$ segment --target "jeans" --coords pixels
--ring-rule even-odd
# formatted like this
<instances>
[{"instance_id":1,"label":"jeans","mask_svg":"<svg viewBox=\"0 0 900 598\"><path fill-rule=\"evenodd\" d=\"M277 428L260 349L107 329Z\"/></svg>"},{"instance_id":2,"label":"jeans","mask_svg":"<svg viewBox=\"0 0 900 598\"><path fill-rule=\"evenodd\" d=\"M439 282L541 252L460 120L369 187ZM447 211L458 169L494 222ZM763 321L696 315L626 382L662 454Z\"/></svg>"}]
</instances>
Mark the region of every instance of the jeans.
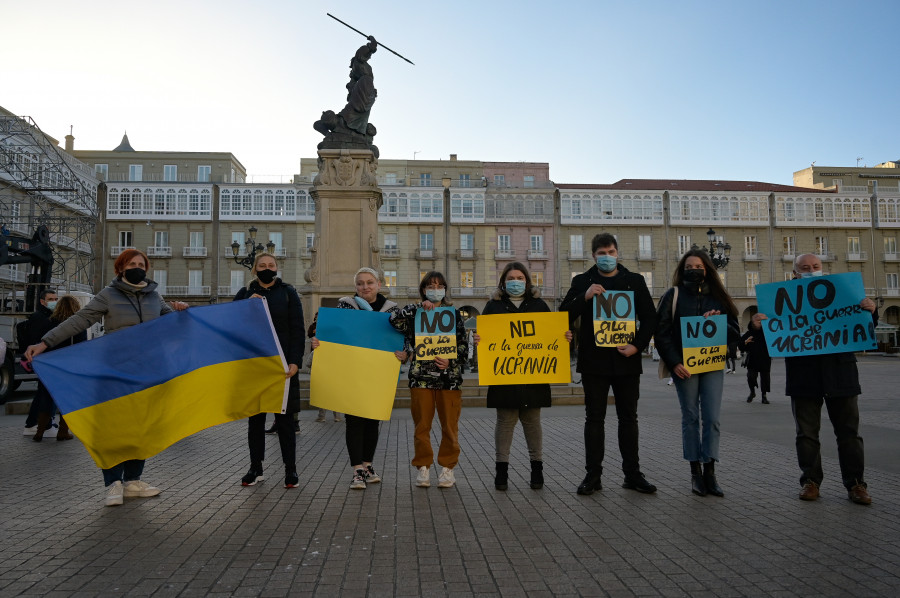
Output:
<instances>
[{"instance_id":1,"label":"jeans","mask_svg":"<svg viewBox=\"0 0 900 598\"><path fill-rule=\"evenodd\" d=\"M724 370L691 374L690 378L682 379L677 376L672 376L682 411L682 424L683 456L685 460L702 462L719 461L720 417L724 378Z\"/></svg>"},{"instance_id":2,"label":"jeans","mask_svg":"<svg viewBox=\"0 0 900 598\"><path fill-rule=\"evenodd\" d=\"M111 468L102 470L105 484L107 487L116 481L126 482L140 480L144 468L145 460L129 460L116 465Z\"/></svg>"},{"instance_id":3,"label":"jeans","mask_svg":"<svg viewBox=\"0 0 900 598\"><path fill-rule=\"evenodd\" d=\"M444 390L421 388L411 388L411 413L415 425L414 448L414 457L411 463L414 467L432 466L434 459L430 436L433 419L436 410L441 424L441 439L438 454L438 465L452 469L457 465L460 452L460 446L458 440L458 426L461 413L461 390Z\"/></svg>"},{"instance_id":4,"label":"jeans","mask_svg":"<svg viewBox=\"0 0 900 598\"><path fill-rule=\"evenodd\" d=\"M380 421L346 414L346 425L345 438L350 460L351 466L357 466L363 463L372 463L379 438Z\"/></svg>"},{"instance_id":5,"label":"jeans","mask_svg":"<svg viewBox=\"0 0 900 598\"><path fill-rule=\"evenodd\" d=\"M509 454L517 421L521 421L529 454L530 461L542 461L542 441L541 408L498 408L495 430L496 461L509 463Z\"/></svg>"},{"instance_id":6,"label":"jeans","mask_svg":"<svg viewBox=\"0 0 900 598\"><path fill-rule=\"evenodd\" d=\"M863 440L858 433L859 422L858 395L847 397L791 397L791 404L796 426L796 446L798 461L802 474L800 480L801 485L811 480L820 486L823 480L819 437L821 410L824 401L836 437L840 468L844 486L849 489L858 484L865 486L864 477L864 453Z\"/></svg>"},{"instance_id":7,"label":"jeans","mask_svg":"<svg viewBox=\"0 0 900 598\"><path fill-rule=\"evenodd\" d=\"M281 450L283 463L288 467L295 468L296 458L296 440L293 419L293 414L285 414L275 413L275 425ZM251 460L251 464L261 464L264 459L265 451L265 429L266 413L259 413L248 418L248 442Z\"/></svg>"},{"instance_id":8,"label":"jeans","mask_svg":"<svg viewBox=\"0 0 900 598\"><path fill-rule=\"evenodd\" d=\"M608 394L611 387L615 396L615 406L618 419L618 442L622 460L622 470L626 478L639 475L637 405L639 397L640 375L600 376L584 373L582 377L585 399L585 422L584 431L586 458L586 470L601 475L605 449L605 419L607 410Z\"/></svg>"}]
</instances>

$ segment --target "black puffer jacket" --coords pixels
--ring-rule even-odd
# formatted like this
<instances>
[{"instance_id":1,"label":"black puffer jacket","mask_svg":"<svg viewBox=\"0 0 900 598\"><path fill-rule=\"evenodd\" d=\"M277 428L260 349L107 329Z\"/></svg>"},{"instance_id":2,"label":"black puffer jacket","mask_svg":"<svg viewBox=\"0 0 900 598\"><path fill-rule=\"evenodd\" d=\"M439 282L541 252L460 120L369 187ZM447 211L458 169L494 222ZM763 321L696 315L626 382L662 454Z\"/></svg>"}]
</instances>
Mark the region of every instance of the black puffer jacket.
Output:
<instances>
[{"instance_id":1,"label":"black puffer jacket","mask_svg":"<svg viewBox=\"0 0 900 598\"><path fill-rule=\"evenodd\" d=\"M671 371L677 365L683 363L683 358L680 317L700 316L709 311L718 310L725 314L724 305L709 293L708 288L705 284L699 289L690 290L685 285L678 285L678 297L674 320L672 316L672 304L674 289L669 289L660 300L657 312L658 316L658 324L655 336L655 343L661 358ZM738 343L740 334L740 329L736 317L727 315L727 344Z\"/></svg>"},{"instance_id":2,"label":"black puffer jacket","mask_svg":"<svg viewBox=\"0 0 900 598\"><path fill-rule=\"evenodd\" d=\"M549 384L521 384L517 385L491 385L488 389L486 406L490 408L512 408L516 409L531 408L543 408L551 406L551 392ZM499 290L495 291L491 299L486 305L482 315L525 313L550 312L550 308L543 299L539 298L539 290L532 288L532 296L526 296L518 307L510 300L509 295Z\"/></svg>"},{"instance_id":3,"label":"black puffer jacket","mask_svg":"<svg viewBox=\"0 0 900 598\"><path fill-rule=\"evenodd\" d=\"M578 333L578 354L576 371L603 376L642 374L642 353L648 345L656 327L657 314L649 291L643 276L631 272L619 263L616 275L609 277L601 275L596 265L573 279L571 287L560 307L560 311L568 311L571 327L579 316L581 321ZM601 284L606 290L633 291L635 304L637 323L637 331L632 344L639 350L636 354L626 358L614 347L597 347L594 337L592 310L593 302L584 300L585 293L592 284Z\"/></svg>"}]
</instances>

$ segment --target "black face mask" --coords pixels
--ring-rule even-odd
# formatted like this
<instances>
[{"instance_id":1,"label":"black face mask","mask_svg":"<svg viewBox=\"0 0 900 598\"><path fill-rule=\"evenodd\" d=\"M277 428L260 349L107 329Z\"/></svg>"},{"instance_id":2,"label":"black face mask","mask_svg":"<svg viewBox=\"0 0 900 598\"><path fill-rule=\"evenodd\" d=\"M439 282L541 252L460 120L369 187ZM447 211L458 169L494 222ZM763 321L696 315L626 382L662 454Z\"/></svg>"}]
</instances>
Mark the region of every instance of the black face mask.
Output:
<instances>
[{"instance_id":1,"label":"black face mask","mask_svg":"<svg viewBox=\"0 0 900 598\"><path fill-rule=\"evenodd\" d=\"M705 278L705 271L700 269L685 269L683 272L683 279L685 283L692 284L700 284L704 282Z\"/></svg>"},{"instance_id":2,"label":"black face mask","mask_svg":"<svg viewBox=\"0 0 900 598\"><path fill-rule=\"evenodd\" d=\"M266 270L257 271L256 276L259 281L264 284L268 284L272 283L275 279L277 275L276 271L265 269Z\"/></svg>"},{"instance_id":3,"label":"black face mask","mask_svg":"<svg viewBox=\"0 0 900 598\"><path fill-rule=\"evenodd\" d=\"M146 271L141 268L132 268L124 270L123 275L124 279L132 285L136 285L140 283L145 280L146 276Z\"/></svg>"}]
</instances>

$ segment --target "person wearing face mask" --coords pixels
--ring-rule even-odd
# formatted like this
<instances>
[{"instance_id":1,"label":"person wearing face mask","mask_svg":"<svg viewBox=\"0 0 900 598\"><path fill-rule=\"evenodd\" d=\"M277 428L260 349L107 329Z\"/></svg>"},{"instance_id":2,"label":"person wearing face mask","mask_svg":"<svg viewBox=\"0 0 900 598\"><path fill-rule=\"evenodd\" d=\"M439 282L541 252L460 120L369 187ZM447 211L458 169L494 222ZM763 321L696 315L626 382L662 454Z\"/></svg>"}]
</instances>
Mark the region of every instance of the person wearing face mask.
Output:
<instances>
[{"instance_id":1,"label":"person wearing face mask","mask_svg":"<svg viewBox=\"0 0 900 598\"><path fill-rule=\"evenodd\" d=\"M662 296L658 308L658 323L655 340L661 358L671 371L682 414L683 456L690 464L692 492L700 496L725 496L715 475L715 464L719 459L720 416L724 379L724 370L711 371L691 374L683 364L683 343L681 333L681 317L722 315L727 315L727 344L737 343L740 333L736 307L726 290L710 258L704 250L695 249L687 252L680 260L673 276L673 287Z\"/></svg>"},{"instance_id":2,"label":"person wearing face mask","mask_svg":"<svg viewBox=\"0 0 900 598\"><path fill-rule=\"evenodd\" d=\"M45 333L52 329L57 324L49 321L59 299L55 290L43 288L38 295L38 300L33 313L25 320L25 338L18 338L20 348L26 347L39 341ZM52 415L45 421L39 417L39 403L33 399L25 423L25 435L41 434L36 439L40 439L46 436L50 437L56 431L52 424ZM43 384L38 380L38 390Z\"/></svg>"},{"instance_id":3,"label":"person wearing face mask","mask_svg":"<svg viewBox=\"0 0 900 598\"><path fill-rule=\"evenodd\" d=\"M434 415L436 410L441 423L441 439L437 460L442 469L438 479L438 487L447 488L455 485L454 469L457 464L460 451L458 439L458 423L461 413L462 362L466 357L468 349L468 340L462 317L459 310L454 309L457 359L436 358L432 360L417 360L414 350L410 353L412 361L408 371L411 402L411 412L415 427L413 466L417 469L416 486L428 488L431 484L429 471L434 461L430 435ZM415 347L415 317L419 309L429 310L452 305L446 294L447 284L445 277L438 271L429 271L421 280L419 290L421 302L408 305L391 315L390 322L395 329L404 334L407 347Z\"/></svg>"},{"instance_id":4,"label":"person wearing face mask","mask_svg":"<svg viewBox=\"0 0 900 598\"><path fill-rule=\"evenodd\" d=\"M550 384L519 384L515 385L490 385L487 394L487 408L496 408L495 441L496 462L495 486L496 490L506 490L508 486L509 455L516 423L521 422L529 454L531 468L530 485L531 489L541 489L544 483L543 470L541 408L552 406ZM500 276L500 281L481 315L547 312L552 311L541 297L539 290L533 286L527 268L522 263L513 262L506 265ZM481 338L476 332L473 336L473 342L476 347ZM566 329L566 338L571 342L572 332Z\"/></svg>"},{"instance_id":5,"label":"person wearing face mask","mask_svg":"<svg viewBox=\"0 0 900 598\"><path fill-rule=\"evenodd\" d=\"M825 406L836 437L842 481L847 491L849 500L857 504L868 505L872 502L864 477L864 453L863 440L859 435L859 419L858 396L861 392L856 358L853 352L785 357L786 393L790 397L796 432L795 444L799 466L801 470L799 500L814 501L819 498L819 489L824 477L821 460L819 435L822 405ZM795 258L793 272L795 279L823 276L821 259L813 254L803 254ZM875 302L865 297L859 304L861 308L871 313L873 325L877 325L879 318ZM760 320L768 318L765 314L755 314Z\"/></svg>"},{"instance_id":6,"label":"person wearing face mask","mask_svg":"<svg viewBox=\"0 0 900 598\"><path fill-rule=\"evenodd\" d=\"M381 483L381 477L374 468L373 461L379 438L380 428L380 421L346 413L344 418L346 422L345 439L352 470L351 489L366 489L367 484ZM399 306L379 293L381 286L379 273L372 268L364 267L358 270L354 277L356 292L353 296L342 297L338 301L337 307L341 309L351 309L395 314ZM407 358L407 351L395 351L396 358L404 363ZM314 350L320 345L318 339L312 338L311 345Z\"/></svg>"},{"instance_id":7,"label":"person wearing face mask","mask_svg":"<svg viewBox=\"0 0 900 598\"><path fill-rule=\"evenodd\" d=\"M171 312L187 309L189 304L175 301L169 306L157 290L157 283L147 277L151 262L142 251L135 249L125 249L114 261L115 278L86 305L70 317L44 335L39 343L28 347L24 357L30 361L35 356L85 331L103 318L105 334L110 334L120 330L152 320ZM160 490L141 480L146 460L128 460L111 468L102 470L106 489L104 500L106 506L122 505L124 497L149 497L158 495Z\"/></svg>"},{"instance_id":8,"label":"person wearing face mask","mask_svg":"<svg viewBox=\"0 0 900 598\"><path fill-rule=\"evenodd\" d=\"M578 333L579 346L576 371L581 373L585 399L585 422L584 427L586 476L576 490L579 495L590 495L601 489L602 464L605 450L605 420L610 388L615 396L615 407L618 418L618 444L622 456L623 488L645 493L654 493L658 489L646 479L640 468L638 444L639 436L637 412L643 352L649 344L656 326L656 313L651 295L642 276L626 269L618 260L618 246L615 236L604 232L592 238L592 254L596 263L588 271L575 277L559 309L568 312L571 327L580 318ZM598 347L594 338L593 317L594 298L608 291L632 291L637 325L636 335L630 343L614 347Z\"/></svg>"},{"instance_id":9,"label":"person wearing face mask","mask_svg":"<svg viewBox=\"0 0 900 598\"><path fill-rule=\"evenodd\" d=\"M303 357L306 337L301 299L294 288L277 277L278 265L275 255L264 252L256 256L252 270L255 276L248 286L238 291L234 298L235 301L247 299L265 299L278 340L288 366L285 376L290 379L286 413L275 413L275 424L285 471L284 478L284 488L297 488L299 481L296 466L296 441L293 416L300 411L299 370ZM252 486L264 480L262 463L263 464L265 449L265 427L266 413L260 413L249 417L247 434L251 463L249 470L241 480L242 486Z\"/></svg>"}]
</instances>

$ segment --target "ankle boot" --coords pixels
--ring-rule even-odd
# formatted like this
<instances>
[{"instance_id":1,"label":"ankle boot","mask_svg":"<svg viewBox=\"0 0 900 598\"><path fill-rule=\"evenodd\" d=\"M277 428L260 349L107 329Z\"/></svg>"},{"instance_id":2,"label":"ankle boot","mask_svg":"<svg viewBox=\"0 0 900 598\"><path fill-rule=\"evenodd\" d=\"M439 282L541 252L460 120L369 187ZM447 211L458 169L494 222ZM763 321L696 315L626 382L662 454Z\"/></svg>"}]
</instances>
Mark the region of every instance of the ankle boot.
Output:
<instances>
[{"instance_id":1,"label":"ankle boot","mask_svg":"<svg viewBox=\"0 0 900 598\"><path fill-rule=\"evenodd\" d=\"M69 428L62 414L60 417L58 430L56 439L59 441L71 440L75 437L69 432Z\"/></svg>"},{"instance_id":2,"label":"ankle boot","mask_svg":"<svg viewBox=\"0 0 900 598\"><path fill-rule=\"evenodd\" d=\"M707 490L701 466L699 461L690 461L691 473L691 478L692 492L697 495L702 496L706 496Z\"/></svg>"},{"instance_id":3,"label":"ankle boot","mask_svg":"<svg viewBox=\"0 0 900 598\"><path fill-rule=\"evenodd\" d=\"M498 490L505 491L508 487L508 462L496 462L495 488Z\"/></svg>"},{"instance_id":4,"label":"ankle boot","mask_svg":"<svg viewBox=\"0 0 900 598\"><path fill-rule=\"evenodd\" d=\"M542 488L544 483L543 470L543 465L542 461L531 460L531 472L530 487L536 490Z\"/></svg>"},{"instance_id":5,"label":"ankle boot","mask_svg":"<svg viewBox=\"0 0 900 598\"><path fill-rule=\"evenodd\" d=\"M39 412L37 416L37 429L33 439L36 442L41 442L43 437L44 432L50 428L52 419L50 412Z\"/></svg>"},{"instance_id":6,"label":"ankle boot","mask_svg":"<svg viewBox=\"0 0 900 598\"><path fill-rule=\"evenodd\" d=\"M710 462L704 464L703 481L709 494L719 497L724 497L724 492L718 484L715 474L715 462L711 460Z\"/></svg>"}]
</instances>

